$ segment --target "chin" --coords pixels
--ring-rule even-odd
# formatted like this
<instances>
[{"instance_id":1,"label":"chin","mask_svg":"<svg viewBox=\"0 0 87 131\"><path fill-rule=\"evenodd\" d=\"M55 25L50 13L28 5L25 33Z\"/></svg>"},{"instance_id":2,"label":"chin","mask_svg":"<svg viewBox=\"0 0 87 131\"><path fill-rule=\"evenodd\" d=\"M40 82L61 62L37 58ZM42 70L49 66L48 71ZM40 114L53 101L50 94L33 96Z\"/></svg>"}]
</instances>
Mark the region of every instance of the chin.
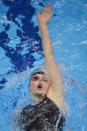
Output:
<instances>
[{"instance_id":1,"label":"chin","mask_svg":"<svg viewBox=\"0 0 87 131\"><path fill-rule=\"evenodd\" d=\"M42 98L46 96L46 94L40 93L35 94L38 96L36 97L42 97Z\"/></svg>"}]
</instances>

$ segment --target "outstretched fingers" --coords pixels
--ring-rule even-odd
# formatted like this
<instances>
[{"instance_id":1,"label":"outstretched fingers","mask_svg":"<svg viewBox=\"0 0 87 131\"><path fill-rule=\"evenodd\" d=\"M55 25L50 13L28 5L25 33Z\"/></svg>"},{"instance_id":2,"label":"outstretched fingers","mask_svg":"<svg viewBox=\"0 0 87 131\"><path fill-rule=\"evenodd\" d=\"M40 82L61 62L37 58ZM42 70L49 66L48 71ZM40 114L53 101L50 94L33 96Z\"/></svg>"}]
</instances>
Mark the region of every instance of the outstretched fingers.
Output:
<instances>
[{"instance_id":1,"label":"outstretched fingers","mask_svg":"<svg viewBox=\"0 0 87 131\"><path fill-rule=\"evenodd\" d=\"M52 12L52 7L49 5L47 5L44 9L43 14L48 15L50 15Z\"/></svg>"},{"instance_id":2,"label":"outstretched fingers","mask_svg":"<svg viewBox=\"0 0 87 131\"><path fill-rule=\"evenodd\" d=\"M52 16L52 9L50 5L49 5L45 7L42 13L41 14L39 10L38 13L39 14L37 14L39 22L42 24L43 22L43 24L47 24L51 18Z\"/></svg>"},{"instance_id":3,"label":"outstretched fingers","mask_svg":"<svg viewBox=\"0 0 87 131\"><path fill-rule=\"evenodd\" d=\"M37 16L40 17L41 15L40 11L38 11Z\"/></svg>"}]
</instances>

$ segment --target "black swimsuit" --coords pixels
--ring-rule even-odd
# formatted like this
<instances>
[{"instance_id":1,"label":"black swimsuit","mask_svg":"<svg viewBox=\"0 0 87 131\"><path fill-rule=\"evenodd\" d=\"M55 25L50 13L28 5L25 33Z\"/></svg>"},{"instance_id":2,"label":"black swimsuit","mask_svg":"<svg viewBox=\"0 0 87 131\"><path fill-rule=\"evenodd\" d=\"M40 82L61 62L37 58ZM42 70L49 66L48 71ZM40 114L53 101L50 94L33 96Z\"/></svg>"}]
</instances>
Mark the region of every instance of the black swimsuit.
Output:
<instances>
[{"instance_id":1,"label":"black swimsuit","mask_svg":"<svg viewBox=\"0 0 87 131\"><path fill-rule=\"evenodd\" d=\"M31 107L28 106L24 108L22 112L21 111L20 119L20 123L21 129L23 129L25 131L62 131L65 119L64 117L57 106L48 98L46 97L43 101L38 104Z\"/></svg>"}]
</instances>

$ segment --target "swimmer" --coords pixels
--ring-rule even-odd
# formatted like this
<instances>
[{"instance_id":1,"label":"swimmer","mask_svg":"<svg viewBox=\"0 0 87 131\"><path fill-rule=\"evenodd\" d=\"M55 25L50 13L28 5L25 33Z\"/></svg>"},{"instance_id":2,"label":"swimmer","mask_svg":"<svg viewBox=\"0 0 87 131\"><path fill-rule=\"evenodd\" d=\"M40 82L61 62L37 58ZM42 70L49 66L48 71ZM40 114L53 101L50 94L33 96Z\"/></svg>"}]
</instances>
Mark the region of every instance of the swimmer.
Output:
<instances>
[{"instance_id":1,"label":"swimmer","mask_svg":"<svg viewBox=\"0 0 87 131\"><path fill-rule=\"evenodd\" d=\"M48 23L52 17L52 9L50 5L49 5L45 7L44 8L42 15L38 10L37 17L39 23L39 27L41 34L43 50L44 50L45 62L45 68L39 68L32 73L30 77L29 87L32 93L33 98L36 104L30 107L28 106L25 107L21 113L20 118L20 120L21 130L28 131L62 131L63 129L65 118L62 112L62 110L64 103L64 99L63 84L61 76L59 64L58 66L54 60L53 51L51 44L52 43L49 35L47 27Z\"/></svg>"}]
</instances>

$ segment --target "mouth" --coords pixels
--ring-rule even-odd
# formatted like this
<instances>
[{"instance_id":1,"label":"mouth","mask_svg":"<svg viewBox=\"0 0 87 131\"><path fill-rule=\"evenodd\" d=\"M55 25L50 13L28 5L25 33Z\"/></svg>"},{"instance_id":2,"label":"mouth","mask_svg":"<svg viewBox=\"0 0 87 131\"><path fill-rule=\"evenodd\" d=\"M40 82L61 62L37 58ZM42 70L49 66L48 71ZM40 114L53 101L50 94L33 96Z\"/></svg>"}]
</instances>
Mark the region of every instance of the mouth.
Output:
<instances>
[{"instance_id":1,"label":"mouth","mask_svg":"<svg viewBox=\"0 0 87 131\"><path fill-rule=\"evenodd\" d=\"M43 88L42 85L38 85L37 89L38 88L40 90Z\"/></svg>"}]
</instances>

